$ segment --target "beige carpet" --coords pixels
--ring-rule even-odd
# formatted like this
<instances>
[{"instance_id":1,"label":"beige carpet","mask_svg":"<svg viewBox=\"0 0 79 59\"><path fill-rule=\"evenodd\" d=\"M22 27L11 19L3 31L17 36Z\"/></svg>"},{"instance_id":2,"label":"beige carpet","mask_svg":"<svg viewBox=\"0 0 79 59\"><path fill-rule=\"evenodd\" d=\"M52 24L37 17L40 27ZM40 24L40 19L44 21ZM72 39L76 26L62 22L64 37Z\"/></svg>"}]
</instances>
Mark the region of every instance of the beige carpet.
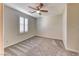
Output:
<instances>
[{"instance_id":1,"label":"beige carpet","mask_svg":"<svg viewBox=\"0 0 79 59\"><path fill-rule=\"evenodd\" d=\"M15 45L11 46L7 48L5 48L5 56L78 56L79 54L74 52L72 52L65 50L63 43L61 40L51 39L40 37L33 37L29 39L19 43Z\"/></svg>"}]
</instances>

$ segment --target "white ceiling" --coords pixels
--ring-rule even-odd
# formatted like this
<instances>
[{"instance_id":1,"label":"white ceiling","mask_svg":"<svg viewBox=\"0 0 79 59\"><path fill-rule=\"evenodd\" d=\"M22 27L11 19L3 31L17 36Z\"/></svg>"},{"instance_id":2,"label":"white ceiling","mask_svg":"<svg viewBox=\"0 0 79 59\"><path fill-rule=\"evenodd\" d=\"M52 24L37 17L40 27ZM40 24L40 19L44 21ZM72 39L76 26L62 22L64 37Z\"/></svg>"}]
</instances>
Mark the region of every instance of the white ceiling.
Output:
<instances>
[{"instance_id":1,"label":"white ceiling","mask_svg":"<svg viewBox=\"0 0 79 59\"><path fill-rule=\"evenodd\" d=\"M20 11L29 15L34 16L32 17L37 17L37 18L42 16L47 15L51 16L61 14L63 12L65 4L63 3L44 3L44 7L43 8L48 10L48 12L43 12L41 16L39 14L35 13L32 14L28 12L30 11L34 11L31 9L27 7L29 6L33 6L34 7L39 4L35 3L6 3L5 5L9 6L10 7Z\"/></svg>"}]
</instances>

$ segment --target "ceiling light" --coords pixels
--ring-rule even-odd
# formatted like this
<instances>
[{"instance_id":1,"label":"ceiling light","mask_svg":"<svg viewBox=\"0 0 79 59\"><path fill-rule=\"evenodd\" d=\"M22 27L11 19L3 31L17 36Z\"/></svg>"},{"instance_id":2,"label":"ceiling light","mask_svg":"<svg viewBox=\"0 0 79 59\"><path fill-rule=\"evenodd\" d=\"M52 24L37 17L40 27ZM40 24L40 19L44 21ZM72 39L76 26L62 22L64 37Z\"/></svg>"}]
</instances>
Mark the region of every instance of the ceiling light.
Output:
<instances>
[{"instance_id":1,"label":"ceiling light","mask_svg":"<svg viewBox=\"0 0 79 59\"><path fill-rule=\"evenodd\" d=\"M40 13L40 11L35 11L38 13Z\"/></svg>"}]
</instances>

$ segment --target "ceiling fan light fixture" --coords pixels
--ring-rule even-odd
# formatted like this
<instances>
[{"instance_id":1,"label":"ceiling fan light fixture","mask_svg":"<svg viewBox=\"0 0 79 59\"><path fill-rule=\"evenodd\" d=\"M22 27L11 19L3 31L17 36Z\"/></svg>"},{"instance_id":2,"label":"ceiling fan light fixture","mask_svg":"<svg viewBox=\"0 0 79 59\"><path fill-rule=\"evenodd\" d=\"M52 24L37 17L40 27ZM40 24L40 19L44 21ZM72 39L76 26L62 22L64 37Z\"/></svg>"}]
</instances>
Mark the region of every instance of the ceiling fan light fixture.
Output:
<instances>
[{"instance_id":1,"label":"ceiling fan light fixture","mask_svg":"<svg viewBox=\"0 0 79 59\"><path fill-rule=\"evenodd\" d=\"M40 11L36 11L36 13L40 13Z\"/></svg>"},{"instance_id":2,"label":"ceiling fan light fixture","mask_svg":"<svg viewBox=\"0 0 79 59\"><path fill-rule=\"evenodd\" d=\"M41 12L48 12L48 10L43 10L45 9L41 10L43 8L44 4L43 3L39 3L38 7L37 5L35 9L35 7L27 6L30 8L35 10L35 11L31 13L36 13L40 15L41 15Z\"/></svg>"}]
</instances>

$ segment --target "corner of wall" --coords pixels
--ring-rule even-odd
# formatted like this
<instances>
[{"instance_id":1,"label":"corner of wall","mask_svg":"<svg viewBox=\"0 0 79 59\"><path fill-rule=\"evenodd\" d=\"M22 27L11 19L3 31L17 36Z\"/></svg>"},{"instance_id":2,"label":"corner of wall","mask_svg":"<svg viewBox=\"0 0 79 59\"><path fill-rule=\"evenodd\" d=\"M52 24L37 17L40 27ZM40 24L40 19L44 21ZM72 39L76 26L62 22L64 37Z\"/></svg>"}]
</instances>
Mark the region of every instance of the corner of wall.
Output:
<instances>
[{"instance_id":1,"label":"corner of wall","mask_svg":"<svg viewBox=\"0 0 79 59\"><path fill-rule=\"evenodd\" d=\"M79 51L74 49L68 48L66 45L65 48L66 50L74 52L79 53Z\"/></svg>"}]
</instances>

